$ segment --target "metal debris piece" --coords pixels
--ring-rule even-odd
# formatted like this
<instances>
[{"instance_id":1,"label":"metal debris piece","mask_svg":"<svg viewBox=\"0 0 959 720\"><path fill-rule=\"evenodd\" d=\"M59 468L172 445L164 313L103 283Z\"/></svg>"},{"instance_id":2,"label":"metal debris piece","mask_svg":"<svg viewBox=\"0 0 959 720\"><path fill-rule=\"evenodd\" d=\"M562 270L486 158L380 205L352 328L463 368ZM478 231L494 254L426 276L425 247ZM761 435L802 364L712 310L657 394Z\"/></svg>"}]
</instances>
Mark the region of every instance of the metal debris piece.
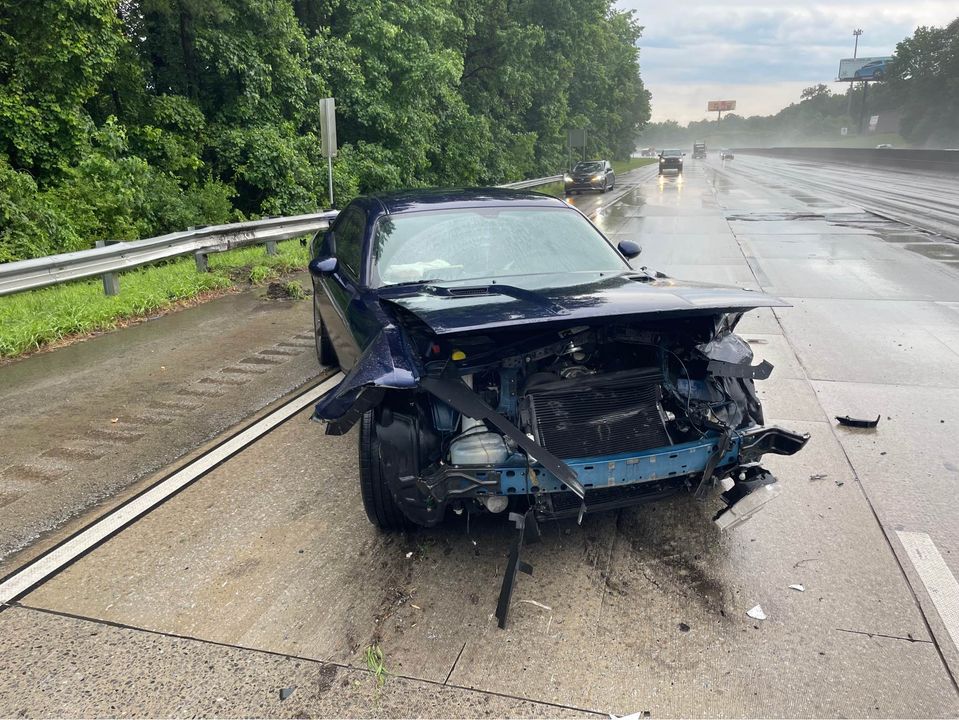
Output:
<instances>
[{"instance_id":1,"label":"metal debris piece","mask_svg":"<svg viewBox=\"0 0 959 720\"><path fill-rule=\"evenodd\" d=\"M762 621L767 619L767 616L760 605L757 605L747 611L746 614L753 619Z\"/></svg>"},{"instance_id":2,"label":"metal debris piece","mask_svg":"<svg viewBox=\"0 0 959 720\"><path fill-rule=\"evenodd\" d=\"M789 588L800 592L804 592L805 590L804 586L801 584L793 584L788 586Z\"/></svg>"},{"instance_id":3,"label":"metal debris piece","mask_svg":"<svg viewBox=\"0 0 959 720\"><path fill-rule=\"evenodd\" d=\"M863 428L874 428L878 425L881 415L877 415L876 420L869 420L850 417L852 416L836 416L836 420L842 425L850 427Z\"/></svg>"},{"instance_id":4,"label":"metal debris piece","mask_svg":"<svg viewBox=\"0 0 959 720\"><path fill-rule=\"evenodd\" d=\"M505 629L508 613L517 573L521 571L532 576L533 567L520 559L524 542L537 542L540 538L540 530L535 518L534 508L530 508L525 514L510 513L509 518L516 526L517 530L514 542L511 549L495 613L500 628Z\"/></svg>"},{"instance_id":5,"label":"metal debris piece","mask_svg":"<svg viewBox=\"0 0 959 720\"><path fill-rule=\"evenodd\" d=\"M284 701L292 695L295 690L295 687L288 687L286 688L281 688L279 692L279 697L281 701Z\"/></svg>"}]
</instances>

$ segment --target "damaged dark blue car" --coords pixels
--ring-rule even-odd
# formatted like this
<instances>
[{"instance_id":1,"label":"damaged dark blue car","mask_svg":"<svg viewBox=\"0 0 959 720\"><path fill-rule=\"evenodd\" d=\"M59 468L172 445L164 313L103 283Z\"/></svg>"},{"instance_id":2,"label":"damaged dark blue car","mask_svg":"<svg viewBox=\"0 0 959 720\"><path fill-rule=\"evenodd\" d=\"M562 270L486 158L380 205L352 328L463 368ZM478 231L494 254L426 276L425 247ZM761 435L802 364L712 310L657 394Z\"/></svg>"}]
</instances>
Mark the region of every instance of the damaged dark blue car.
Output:
<instances>
[{"instance_id":1,"label":"damaged dark blue car","mask_svg":"<svg viewBox=\"0 0 959 720\"><path fill-rule=\"evenodd\" d=\"M725 506L715 519L724 528L742 521L775 494L775 478L759 464L764 453L790 455L801 449L809 437L765 424L753 382L769 376L771 364L753 365L750 347L733 332L742 315L752 308L785 306L781 300L756 292L680 281L629 266L641 249L631 241L612 244L583 214L558 199L531 192L473 189L397 193L357 198L342 211L330 229L314 238L311 263L317 351L321 364L340 367L345 378L318 403L315 414L330 434L342 434L359 422L359 474L364 505L370 520L384 530L436 525L449 512L513 512L515 520L572 517L641 503L679 492L704 493L726 477Z\"/></svg>"}]
</instances>

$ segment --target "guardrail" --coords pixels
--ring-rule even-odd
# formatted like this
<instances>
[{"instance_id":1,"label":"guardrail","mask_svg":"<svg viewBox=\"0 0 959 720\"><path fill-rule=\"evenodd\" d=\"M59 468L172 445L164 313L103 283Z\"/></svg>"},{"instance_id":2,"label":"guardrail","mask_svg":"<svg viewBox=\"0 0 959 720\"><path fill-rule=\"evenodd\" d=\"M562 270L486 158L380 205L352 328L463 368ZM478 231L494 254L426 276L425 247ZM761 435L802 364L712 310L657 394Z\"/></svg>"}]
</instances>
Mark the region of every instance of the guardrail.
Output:
<instances>
[{"instance_id":1,"label":"guardrail","mask_svg":"<svg viewBox=\"0 0 959 720\"><path fill-rule=\"evenodd\" d=\"M328 226L337 214L336 210L326 212L204 227L139 240L106 244L92 249L0 264L0 296L90 277L103 276L105 293L113 295L119 291L117 272L184 255L194 254L199 269L206 270L208 254L256 244L266 244L268 253L275 253L275 242L315 232ZM498 187L513 189L525 189L562 180L562 174L502 185Z\"/></svg>"},{"instance_id":2,"label":"guardrail","mask_svg":"<svg viewBox=\"0 0 959 720\"><path fill-rule=\"evenodd\" d=\"M734 152L746 155L756 155L787 159L833 162L863 166L890 167L951 173L959 173L959 150L921 150L886 148L878 149L856 148L806 147L772 147L770 148L734 148Z\"/></svg>"}]
</instances>

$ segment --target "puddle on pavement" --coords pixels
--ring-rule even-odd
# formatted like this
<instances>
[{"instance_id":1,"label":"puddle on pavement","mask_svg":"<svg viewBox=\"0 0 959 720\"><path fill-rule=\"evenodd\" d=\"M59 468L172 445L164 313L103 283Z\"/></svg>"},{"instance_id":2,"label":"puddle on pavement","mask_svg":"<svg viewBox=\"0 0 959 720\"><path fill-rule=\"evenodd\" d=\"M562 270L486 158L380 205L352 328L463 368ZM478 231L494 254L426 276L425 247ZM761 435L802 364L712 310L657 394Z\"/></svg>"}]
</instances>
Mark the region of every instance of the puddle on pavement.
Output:
<instances>
[{"instance_id":1,"label":"puddle on pavement","mask_svg":"<svg viewBox=\"0 0 959 720\"><path fill-rule=\"evenodd\" d=\"M940 243L927 242L918 244L908 244L904 245L905 249L921 255L930 259L944 261L959 261L959 245Z\"/></svg>"}]
</instances>

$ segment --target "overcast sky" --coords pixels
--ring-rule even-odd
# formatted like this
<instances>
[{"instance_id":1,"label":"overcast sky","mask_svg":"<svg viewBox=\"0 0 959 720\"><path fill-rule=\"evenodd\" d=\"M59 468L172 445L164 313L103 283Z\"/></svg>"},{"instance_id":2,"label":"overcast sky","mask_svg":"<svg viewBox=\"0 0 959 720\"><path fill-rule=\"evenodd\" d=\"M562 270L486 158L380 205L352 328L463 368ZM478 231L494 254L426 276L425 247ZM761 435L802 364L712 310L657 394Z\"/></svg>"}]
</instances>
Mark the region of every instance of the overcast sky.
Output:
<instances>
[{"instance_id":1,"label":"overcast sky","mask_svg":"<svg viewBox=\"0 0 959 720\"><path fill-rule=\"evenodd\" d=\"M888 2L884 0L840 0L828 3L740 0L618 0L618 7L636 10L636 18L646 28L639 43L641 70L645 84L652 94L652 120L674 119L683 123L707 117L706 104L710 99L736 100L739 115L771 114L797 100L802 89L821 82L830 84L837 75L840 58L852 57L854 28L862 28L858 57L891 55L898 41L911 34L920 25L945 25L959 14L959 2L932 0Z\"/></svg>"}]
</instances>

